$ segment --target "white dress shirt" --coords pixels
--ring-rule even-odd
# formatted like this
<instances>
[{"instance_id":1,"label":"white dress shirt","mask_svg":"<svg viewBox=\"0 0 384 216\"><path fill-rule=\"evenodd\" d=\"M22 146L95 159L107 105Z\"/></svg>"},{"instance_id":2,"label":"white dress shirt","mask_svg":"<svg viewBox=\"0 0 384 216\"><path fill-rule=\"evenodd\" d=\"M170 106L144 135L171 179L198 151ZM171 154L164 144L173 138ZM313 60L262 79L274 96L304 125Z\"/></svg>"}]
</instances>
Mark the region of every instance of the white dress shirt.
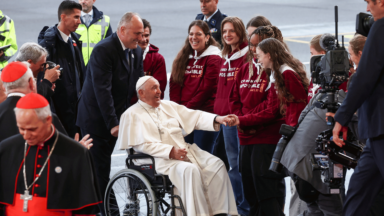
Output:
<instances>
[{"instance_id":1,"label":"white dress shirt","mask_svg":"<svg viewBox=\"0 0 384 216\"><path fill-rule=\"evenodd\" d=\"M218 9L209 17L207 19L205 15L203 21L208 22L209 22L212 17L218 12Z\"/></svg>"},{"instance_id":2,"label":"white dress shirt","mask_svg":"<svg viewBox=\"0 0 384 216\"><path fill-rule=\"evenodd\" d=\"M65 34L66 33L64 33L58 28L56 29L58 29L61 36L63 40L63 41L67 43L68 39L70 36Z\"/></svg>"},{"instance_id":3,"label":"white dress shirt","mask_svg":"<svg viewBox=\"0 0 384 216\"><path fill-rule=\"evenodd\" d=\"M90 24L92 22L93 18L93 9L88 13L84 13L86 12L81 11L81 18L82 16L84 23L85 21L85 19L87 14L90 15Z\"/></svg>"}]
</instances>

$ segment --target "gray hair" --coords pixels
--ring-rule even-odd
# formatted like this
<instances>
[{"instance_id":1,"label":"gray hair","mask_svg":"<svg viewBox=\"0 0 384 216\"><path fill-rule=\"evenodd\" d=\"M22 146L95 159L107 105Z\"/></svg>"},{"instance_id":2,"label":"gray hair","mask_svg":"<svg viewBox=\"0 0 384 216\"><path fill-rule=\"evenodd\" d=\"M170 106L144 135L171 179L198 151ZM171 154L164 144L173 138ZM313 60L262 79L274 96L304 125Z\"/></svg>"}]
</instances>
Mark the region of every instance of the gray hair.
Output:
<instances>
[{"instance_id":1,"label":"gray hair","mask_svg":"<svg viewBox=\"0 0 384 216\"><path fill-rule=\"evenodd\" d=\"M157 81L158 83L158 80L152 76L138 88L136 94L137 92L137 98L140 99L139 90L143 90L144 92L146 84L148 80L152 79Z\"/></svg>"},{"instance_id":2,"label":"gray hair","mask_svg":"<svg viewBox=\"0 0 384 216\"><path fill-rule=\"evenodd\" d=\"M48 53L46 49L38 44L33 42L26 42L28 43L24 43L19 50L18 54L15 60L18 61L26 61L30 60L35 64L44 56L48 57Z\"/></svg>"},{"instance_id":3,"label":"gray hair","mask_svg":"<svg viewBox=\"0 0 384 216\"><path fill-rule=\"evenodd\" d=\"M29 83L28 83L30 78L34 79L33 74L30 68L29 67L30 64L27 62L23 61L22 63L26 65L27 67L27 72L21 77L15 81L13 82L3 82L3 85L7 92L14 89L23 89L28 87Z\"/></svg>"},{"instance_id":4,"label":"gray hair","mask_svg":"<svg viewBox=\"0 0 384 216\"><path fill-rule=\"evenodd\" d=\"M117 31L120 32L121 25L122 26L127 26L127 24L128 24L133 20L131 19L135 16L138 16L140 18L139 14L134 12L128 12L124 14L118 23L117 27Z\"/></svg>"},{"instance_id":5,"label":"gray hair","mask_svg":"<svg viewBox=\"0 0 384 216\"><path fill-rule=\"evenodd\" d=\"M39 120L44 121L42 122L46 122L46 120L48 116L52 116L51 112L50 105L46 105L48 106L41 108L33 109L35 112ZM21 109L16 107L15 109L14 107L14 111L16 115L17 115L17 114L20 110L24 110L26 109Z\"/></svg>"}]
</instances>

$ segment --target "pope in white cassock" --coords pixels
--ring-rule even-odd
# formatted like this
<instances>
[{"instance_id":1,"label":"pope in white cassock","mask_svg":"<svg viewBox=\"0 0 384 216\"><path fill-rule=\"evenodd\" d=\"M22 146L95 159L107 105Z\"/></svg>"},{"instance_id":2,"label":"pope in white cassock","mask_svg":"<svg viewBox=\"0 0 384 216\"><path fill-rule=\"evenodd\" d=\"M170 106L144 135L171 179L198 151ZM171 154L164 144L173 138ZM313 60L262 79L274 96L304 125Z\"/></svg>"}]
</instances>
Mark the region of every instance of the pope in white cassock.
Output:
<instances>
[{"instance_id":1,"label":"pope in white cassock","mask_svg":"<svg viewBox=\"0 0 384 216\"><path fill-rule=\"evenodd\" d=\"M219 125L232 121L231 116L224 117L197 110L192 110L170 101L160 100L161 92L159 88L159 82L151 76L144 76L137 81L136 88L138 93L139 101L122 114L120 121L120 128L117 143L120 149L128 149L133 148L135 152L145 153L154 157L156 166L156 173L167 175L178 190L174 191L181 197L188 216L233 215L237 215L237 209L231 184L224 163L218 158L205 151L201 150L196 144L189 144L184 141L184 136L196 130L219 131Z\"/></svg>"}]
</instances>

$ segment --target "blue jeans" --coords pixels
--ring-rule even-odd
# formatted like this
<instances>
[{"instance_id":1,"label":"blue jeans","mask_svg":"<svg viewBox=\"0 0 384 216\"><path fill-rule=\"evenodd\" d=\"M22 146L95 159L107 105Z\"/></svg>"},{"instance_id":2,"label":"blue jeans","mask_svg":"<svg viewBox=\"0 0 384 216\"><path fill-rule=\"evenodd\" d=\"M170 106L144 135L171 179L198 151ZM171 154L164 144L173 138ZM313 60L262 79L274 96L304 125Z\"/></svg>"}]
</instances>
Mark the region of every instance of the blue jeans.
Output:
<instances>
[{"instance_id":1,"label":"blue jeans","mask_svg":"<svg viewBox=\"0 0 384 216\"><path fill-rule=\"evenodd\" d=\"M193 132L185 137L184 138L187 143L191 144L195 143L199 148L212 154L213 152L213 148L217 137L219 133L220 132L210 131L194 130Z\"/></svg>"},{"instance_id":2,"label":"blue jeans","mask_svg":"<svg viewBox=\"0 0 384 216\"><path fill-rule=\"evenodd\" d=\"M225 147L228 160L230 167L228 173L232 186L239 214L243 214L248 215L249 209L249 205L244 196L242 181L241 175L239 172L239 160L238 162L239 155L239 151L240 147L238 135L237 128L236 126L230 127L221 125L221 129L223 132Z\"/></svg>"}]
</instances>

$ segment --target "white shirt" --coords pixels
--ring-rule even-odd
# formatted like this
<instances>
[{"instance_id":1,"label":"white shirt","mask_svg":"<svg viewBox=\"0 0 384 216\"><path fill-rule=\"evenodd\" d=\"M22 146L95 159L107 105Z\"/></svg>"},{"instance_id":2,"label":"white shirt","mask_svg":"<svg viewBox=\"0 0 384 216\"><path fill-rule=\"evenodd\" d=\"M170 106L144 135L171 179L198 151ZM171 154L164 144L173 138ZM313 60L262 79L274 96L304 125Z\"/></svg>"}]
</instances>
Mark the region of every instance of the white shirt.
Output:
<instances>
[{"instance_id":1,"label":"white shirt","mask_svg":"<svg viewBox=\"0 0 384 216\"><path fill-rule=\"evenodd\" d=\"M124 51L127 49L120 39L118 35L117 35L120 42ZM130 64L129 59L128 57L127 62L128 60L128 64ZM129 52L129 49L128 50Z\"/></svg>"},{"instance_id":2,"label":"white shirt","mask_svg":"<svg viewBox=\"0 0 384 216\"><path fill-rule=\"evenodd\" d=\"M218 9L208 18L207 19L205 15L203 21L209 22L212 17L218 12Z\"/></svg>"},{"instance_id":3,"label":"white shirt","mask_svg":"<svg viewBox=\"0 0 384 216\"><path fill-rule=\"evenodd\" d=\"M85 21L85 16L86 14L90 15L90 21L94 20L93 19L93 9L88 13L84 13L86 12L81 11L81 18L82 16L84 23Z\"/></svg>"},{"instance_id":4,"label":"white shirt","mask_svg":"<svg viewBox=\"0 0 384 216\"><path fill-rule=\"evenodd\" d=\"M63 41L67 43L68 39L70 36L65 34L66 33L64 33L58 28L56 29L58 29L61 36L63 40Z\"/></svg>"}]
</instances>

